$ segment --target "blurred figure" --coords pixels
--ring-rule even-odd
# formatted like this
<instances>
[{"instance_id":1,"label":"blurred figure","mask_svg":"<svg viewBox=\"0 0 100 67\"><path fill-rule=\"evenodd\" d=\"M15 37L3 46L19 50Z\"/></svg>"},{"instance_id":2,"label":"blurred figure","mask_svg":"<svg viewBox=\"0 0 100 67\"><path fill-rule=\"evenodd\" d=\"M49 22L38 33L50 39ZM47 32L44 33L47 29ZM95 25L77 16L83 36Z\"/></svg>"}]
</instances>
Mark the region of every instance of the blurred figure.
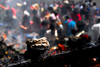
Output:
<instances>
[{"instance_id":1,"label":"blurred figure","mask_svg":"<svg viewBox=\"0 0 100 67\"><path fill-rule=\"evenodd\" d=\"M57 25L57 30L62 30L63 31L64 30L61 20L59 18L58 12L57 11L53 11L53 12L55 16L55 22Z\"/></svg>"},{"instance_id":2,"label":"blurred figure","mask_svg":"<svg viewBox=\"0 0 100 67\"><path fill-rule=\"evenodd\" d=\"M8 9L7 11L6 9L6 18L5 16L4 21L7 25L9 30L10 28L10 30L13 29L17 28L18 25L17 20L13 15L13 13L12 9Z\"/></svg>"},{"instance_id":3,"label":"blurred figure","mask_svg":"<svg viewBox=\"0 0 100 67\"><path fill-rule=\"evenodd\" d=\"M71 15L72 20L76 22L76 25L78 21L81 21L81 16L79 12L79 9L78 8L74 8L73 13Z\"/></svg>"},{"instance_id":4,"label":"blurred figure","mask_svg":"<svg viewBox=\"0 0 100 67\"><path fill-rule=\"evenodd\" d=\"M50 26L50 22L48 20L44 20L44 22L43 20L41 24L42 26L42 30L41 28L39 35L41 36L39 37L44 37L44 36L46 32L49 28Z\"/></svg>"},{"instance_id":5,"label":"blurred figure","mask_svg":"<svg viewBox=\"0 0 100 67\"><path fill-rule=\"evenodd\" d=\"M73 35L77 37L84 33L88 33L85 31L86 23L83 21L78 21L77 25L75 26L78 28L73 28L71 31Z\"/></svg>"},{"instance_id":6,"label":"blurred figure","mask_svg":"<svg viewBox=\"0 0 100 67\"><path fill-rule=\"evenodd\" d=\"M76 27L76 23L72 20L70 16L65 16L66 21L64 22L65 24L65 28L67 37L71 36L72 35L71 30Z\"/></svg>"},{"instance_id":7,"label":"blurred figure","mask_svg":"<svg viewBox=\"0 0 100 67\"><path fill-rule=\"evenodd\" d=\"M24 15L22 21L22 26L21 26L23 33L31 33L30 30L29 25L30 27L29 19L30 17L26 15Z\"/></svg>"},{"instance_id":8,"label":"blurred figure","mask_svg":"<svg viewBox=\"0 0 100 67\"><path fill-rule=\"evenodd\" d=\"M92 25L96 23L97 15L98 17L99 10L96 6L96 5L95 1L92 6L91 4L91 7L89 9L89 18L88 27L88 31L89 33L91 28L92 26Z\"/></svg>"},{"instance_id":9,"label":"blurred figure","mask_svg":"<svg viewBox=\"0 0 100 67\"><path fill-rule=\"evenodd\" d=\"M33 24L33 31L39 33L40 21L41 23L40 18L38 15L38 8L39 8L38 4L34 4L32 10L32 14L33 14L32 18Z\"/></svg>"},{"instance_id":10,"label":"blurred figure","mask_svg":"<svg viewBox=\"0 0 100 67\"><path fill-rule=\"evenodd\" d=\"M51 24L50 25L50 29L46 31L45 36L49 42L51 47L55 45L55 40L58 35L56 27L56 25L57 24L53 23Z\"/></svg>"},{"instance_id":11,"label":"blurred figure","mask_svg":"<svg viewBox=\"0 0 100 67\"><path fill-rule=\"evenodd\" d=\"M89 16L89 12L87 11L87 7L84 3L83 6L83 10L82 8L80 12L82 19L83 20L85 20L83 21L88 20Z\"/></svg>"},{"instance_id":12,"label":"blurred figure","mask_svg":"<svg viewBox=\"0 0 100 67\"><path fill-rule=\"evenodd\" d=\"M66 1L63 0L63 4L61 8L61 14L62 16L66 15L68 11L67 12L67 7L69 3L70 2Z\"/></svg>"},{"instance_id":13,"label":"blurred figure","mask_svg":"<svg viewBox=\"0 0 100 67\"><path fill-rule=\"evenodd\" d=\"M100 18L99 18L97 23L92 26L91 28L91 32L89 32L93 42L96 42L100 36Z\"/></svg>"},{"instance_id":14,"label":"blurred figure","mask_svg":"<svg viewBox=\"0 0 100 67\"><path fill-rule=\"evenodd\" d=\"M78 31L78 32L85 31L85 29L86 23L83 21L78 21L77 25Z\"/></svg>"},{"instance_id":15,"label":"blurred figure","mask_svg":"<svg viewBox=\"0 0 100 67\"><path fill-rule=\"evenodd\" d=\"M58 36L56 38L56 45L61 44L65 44L67 40L66 39L66 35L60 31L58 31Z\"/></svg>"},{"instance_id":16,"label":"blurred figure","mask_svg":"<svg viewBox=\"0 0 100 67\"><path fill-rule=\"evenodd\" d=\"M91 7L90 6L89 12L90 16L90 20L93 20L92 23L94 22L95 24L95 20L96 16L99 16L99 11L98 6L97 8L95 1Z\"/></svg>"}]
</instances>

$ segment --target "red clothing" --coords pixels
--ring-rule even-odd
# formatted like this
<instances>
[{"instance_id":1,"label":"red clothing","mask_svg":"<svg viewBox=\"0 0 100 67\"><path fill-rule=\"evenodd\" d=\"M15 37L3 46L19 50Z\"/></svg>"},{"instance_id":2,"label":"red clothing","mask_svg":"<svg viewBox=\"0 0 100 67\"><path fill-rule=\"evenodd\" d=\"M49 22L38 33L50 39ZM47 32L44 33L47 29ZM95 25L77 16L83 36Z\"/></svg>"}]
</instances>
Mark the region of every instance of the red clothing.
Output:
<instances>
[{"instance_id":1,"label":"red clothing","mask_svg":"<svg viewBox=\"0 0 100 67\"><path fill-rule=\"evenodd\" d=\"M16 18L16 9L12 7L11 9L13 12L13 14Z\"/></svg>"},{"instance_id":2,"label":"red clothing","mask_svg":"<svg viewBox=\"0 0 100 67\"><path fill-rule=\"evenodd\" d=\"M81 16L78 12L78 14L71 14L71 16L72 20L76 22L77 23L79 21L81 21Z\"/></svg>"},{"instance_id":3,"label":"red clothing","mask_svg":"<svg viewBox=\"0 0 100 67\"><path fill-rule=\"evenodd\" d=\"M7 9L10 9L12 10L13 14L13 16L17 17L16 16L16 9L12 7L10 8L9 5Z\"/></svg>"}]
</instances>

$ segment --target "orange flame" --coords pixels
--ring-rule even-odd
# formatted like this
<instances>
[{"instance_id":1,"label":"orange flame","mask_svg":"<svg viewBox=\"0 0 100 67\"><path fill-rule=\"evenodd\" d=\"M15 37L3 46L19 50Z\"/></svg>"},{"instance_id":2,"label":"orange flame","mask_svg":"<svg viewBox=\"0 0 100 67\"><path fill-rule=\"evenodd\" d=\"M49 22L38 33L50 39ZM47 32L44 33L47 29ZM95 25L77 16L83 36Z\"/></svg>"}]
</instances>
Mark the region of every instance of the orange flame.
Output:
<instances>
[{"instance_id":1,"label":"orange flame","mask_svg":"<svg viewBox=\"0 0 100 67\"><path fill-rule=\"evenodd\" d=\"M58 48L64 51L67 49L63 44L58 44Z\"/></svg>"},{"instance_id":2,"label":"orange flame","mask_svg":"<svg viewBox=\"0 0 100 67\"><path fill-rule=\"evenodd\" d=\"M6 42L7 38L6 34L3 34L3 37Z\"/></svg>"},{"instance_id":3,"label":"orange flame","mask_svg":"<svg viewBox=\"0 0 100 67\"><path fill-rule=\"evenodd\" d=\"M24 53L25 53L25 50L20 51Z\"/></svg>"}]
</instances>

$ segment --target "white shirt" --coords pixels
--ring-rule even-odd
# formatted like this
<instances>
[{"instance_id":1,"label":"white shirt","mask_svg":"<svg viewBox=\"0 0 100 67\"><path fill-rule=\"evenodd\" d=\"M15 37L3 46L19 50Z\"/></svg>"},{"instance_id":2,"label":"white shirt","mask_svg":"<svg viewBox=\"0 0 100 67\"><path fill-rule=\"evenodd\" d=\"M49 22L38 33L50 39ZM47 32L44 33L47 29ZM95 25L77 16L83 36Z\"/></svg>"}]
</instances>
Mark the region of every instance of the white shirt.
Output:
<instances>
[{"instance_id":1,"label":"white shirt","mask_svg":"<svg viewBox=\"0 0 100 67\"><path fill-rule=\"evenodd\" d=\"M53 35L51 34L51 30L47 30L45 34L46 39L47 37L47 42L48 40L51 47L55 45L55 40L58 35L57 32L57 30L55 30L55 34Z\"/></svg>"},{"instance_id":2,"label":"white shirt","mask_svg":"<svg viewBox=\"0 0 100 67\"><path fill-rule=\"evenodd\" d=\"M91 32L90 33L92 40L93 41L97 41L100 36L100 23L96 24L94 24L91 28Z\"/></svg>"},{"instance_id":3,"label":"white shirt","mask_svg":"<svg viewBox=\"0 0 100 67\"><path fill-rule=\"evenodd\" d=\"M56 29L55 31L55 35L53 35L51 34L51 30L47 30L45 34L45 38L46 37L48 41L55 41L55 37L57 37L58 36L57 31Z\"/></svg>"}]
</instances>

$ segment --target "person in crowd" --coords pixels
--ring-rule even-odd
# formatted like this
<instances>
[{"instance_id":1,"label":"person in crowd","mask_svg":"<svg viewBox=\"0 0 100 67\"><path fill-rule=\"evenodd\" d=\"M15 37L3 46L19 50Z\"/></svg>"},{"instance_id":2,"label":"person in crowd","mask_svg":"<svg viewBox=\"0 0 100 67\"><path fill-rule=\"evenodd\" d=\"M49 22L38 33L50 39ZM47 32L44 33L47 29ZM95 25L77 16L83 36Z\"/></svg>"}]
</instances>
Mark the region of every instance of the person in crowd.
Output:
<instances>
[{"instance_id":1,"label":"person in crowd","mask_svg":"<svg viewBox=\"0 0 100 67\"><path fill-rule=\"evenodd\" d=\"M94 23L92 27L91 26L91 31L89 32L90 34L88 35L90 35L93 42L96 42L100 36L100 17L95 25Z\"/></svg>"},{"instance_id":2,"label":"person in crowd","mask_svg":"<svg viewBox=\"0 0 100 67\"><path fill-rule=\"evenodd\" d=\"M52 7L47 8L49 9L50 15L49 20L51 24L54 23L56 23L57 29L57 30L61 30L59 29L63 30L63 26L61 20L60 21L58 12L53 10Z\"/></svg>"},{"instance_id":3,"label":"person in crowd","mask_svg":"<svg viewBox=\"0 0 100 67\"><path fill-rule=\"evenodd\" d=\"M51 15L53 12L53 7L51 6L47 8L49 9L48 10Z\"/></svg>"},{"instance_id":4,"label":"person in crowd","mask_svg":"<svg viewBox=\"0 0 100 67\"><path fill-rule=\"evenodd\" d=\"M76 28L73 28L71 31L71 33L75 36L80 36L81 34L86 33L87 33L86 30L86 25L85 21L81 20L83 21L78 21L77 26L76 24ZM80 35L78 35L79 33Z\"/></svg>"},{"instance_id":5,"label":"person in crowd","mask_svg":"<svg viewBox=\"0 0 100 67\"><path fill-rule=\"evenodd\" d=\"M63 25L59 17L59 15L57 11L53 11L53 12L55 16L55 20L54 18L56 25L57 23L57 30L62 30L63 31L64 30Z\"/></svg>"},{"instance_id":6,"label":"person in crowd","mask_svg":"<svg viewBox=\"0 0 100 67\"><path fill-rule=\"evenodd\" d=\"M93 0L89 0L89 4L93 5L91 4L93 4Z\"/></svg>"},{"instance_id":7,"label":"person in crowd","mask_svg":"<svg viewBox=\"0 0 100 67\"><path fill-rule=\"evenodd\" d=\"M30 27L29 19L30 17L26 15L24 15L23 18L21 26L22 30L24 34L26 33L30 33L30 30L29 25Z\"/></svg>"},{"instance_id":8,"label":"person in crowd","mask_svg":"<svg viewBox=\"0 0 100 67\"><path fill-rule=\"evenodd\" d=\"M87 7L84 3L83 5L83 9L81 9L80 13L83 21L84 20L88 20L89 14L88 10L87 12Z\"/></svg>"},{"instance_id":9,"label":"person in crowd","mask_svg":"<svg viewBox=\"0 0 100 67\"><path fill-rule=\"evenodd\" d=\"M99 16L99 9L97 7L95 1L93 4L89 9L89 16L90 22L94 24L95 22L96 24L96 16Z\"/></svg>"},{"instance_id":10,"label":"person in crowd","mask_svg":"<svg viewBox=\"0 0 100 67\"><path fill-rule=\"evenodd\" d=\"M81 16L79 12L79 9L77 8L76 7L73 11L73 13L71 15L72 20L76 22L76 25L78 21L81 21Z\"/></svg>"},{"instance_id":11,"label":"person in crowd","mask_svg":"<svg viewBox=\"0 0 100 67\"><path fill-rule=\"evenodd\" d=\"M88 7L89 15L89 20L87 26L87 32L90 32L92 25L96 23L97 18L99 11L97 7L96 8L96 3L94 2L91 6L91 3L89 9Z\"/></svg>"},{"instance_id":12,"label":"person in crowd","mask_svg":"<svg viewBox=\"0 0 100 67\"><path fill-rule=\"evenodd\" d=\"M76 23L72 20L70 16L65 16L66 21L64 22L65 24L65 28L67 37L71 36L72 35L71 30L76 27Z\"/></svg>"},{"instance_id":13,"label":"person in crowd","mask_svg":"<svg viewBox=\"0 0 100 67\"><path fill-rule=\"evenodd\" d=\"M33 26L34 30L33 31L38 33L39 32L40 22L41 22L40 18L37 13L37 10L33 10L33 18L32 16Z\"/></svg>"},{"instance_id":14,"label":"person in crowd","mask_svg":"<svg viewBox=\"0 0 100 67\"><path fill-rule=\"evenodd\" d=\"M53 23L51 24L50 25L50 29L46 31L45 36L49 42L51 47L55 45L55 40L58 35L56 27L56 25L57 24Z\"/></svg>"},{"instance_id":15,"label":"person in crowd","mask_svg":"<svg viewBox=\"0 0 100 67\"><path fill-rule=\"evenodd\" d=\"M62 0L63 4L61 8L61 15L63 16L67 14L67 5L69 4L68 0Z\"/></svg>"},{"instance_id":16,"label":"person in crowd","mask_svg":"<svg viewBox=\"0 0 100 67\"><path fill-rule=\"evenodd\" d=\"M40 37L44 37L45 34L47 30L48 30L50 26L50 22L48 20L44 20L44 22L43 20L41 24L42 26L42 27L39 34Z\"/></svg>"},{"instance_id":17,"label":"person in crowd","mask_svg":"<svg viewBox=\"0 0 100 67\"><path fill-rule=\"evenodd\" d=\"M55 42L56 45L61 44L65 44L67 40L66 39L66 34L64 33L60 30L56 33L58 33L58 37L57 35Z\"/></svg>"},{"instance_id":18,"label":"person in crowd","mask_svg":"<svg viewBox=\"0 0 100 67\"><path fill-rule=\"evenodd\" d=\"M17 19L13 17L13 11L11 9L7 9L9 10L6 10L6 15L4 19L4 21L7 25L9 30L10 29L15 29L17 26Z\"/></svg>"},{"instance_id":19,"label":"person in crowd","mask_svg":"<svg viewBox=\"0 0 100 67\"><path fill-rule=\"evenodd\" d=\"M85 31L85 27L86 25L85 21L81 20L83 21L78 21L77 25L78 31L78 32Z\"/></svg>"}]
</instances>

